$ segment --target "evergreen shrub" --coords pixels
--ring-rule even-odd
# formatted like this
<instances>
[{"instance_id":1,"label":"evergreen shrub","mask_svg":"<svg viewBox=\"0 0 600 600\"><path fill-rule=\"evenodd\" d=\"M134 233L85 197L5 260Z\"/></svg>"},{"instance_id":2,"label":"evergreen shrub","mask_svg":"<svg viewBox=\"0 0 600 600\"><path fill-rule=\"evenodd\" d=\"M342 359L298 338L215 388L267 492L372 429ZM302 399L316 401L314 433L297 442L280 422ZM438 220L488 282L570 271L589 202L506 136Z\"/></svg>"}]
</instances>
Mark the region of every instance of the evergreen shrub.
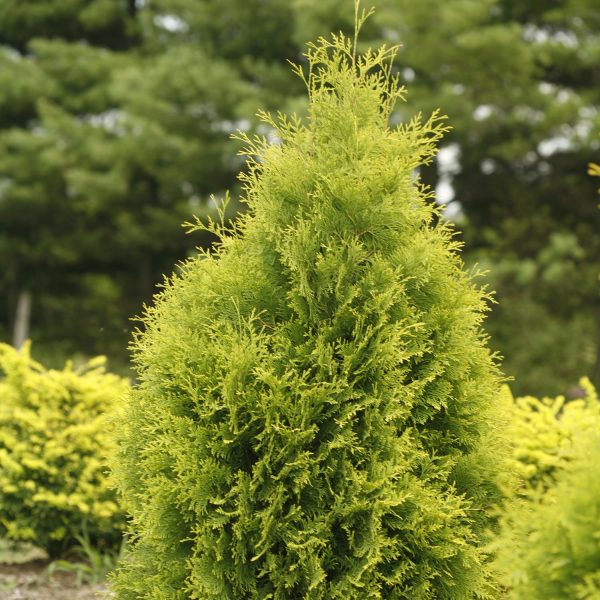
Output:
<instances>
[{"instance_id":1,"label":"evergreen shrub","mask_svg":"<svg viewBox=\"0 0 600 600\"><path fill-rule=\"evenodd\" d=\"M503 518L503 527L498 546L498 564L505 574L505 582L512 598L526 600L559 600L568 599L595 600L600 598L600 478L597 473L600 462L600 432L596 430L581 435L573 444L571 460L564 464L555 474L555 482L545 490L537 489L526 498L522 498L510 504Z\"/></svg>"},{"instance_id":2,"label":"evergreen shrub","mask_svg":"<svg viewBox=\"0 0 600 600\"><path fill-rule=\"evenodd\" d=\"M69 363L62 371L46 369L31 358L29 343L19 351L6 344L0 344L0 537L33 542L55 557L77 544L77 536L85 536L99 548L112 548L119 544L124 524L124 515L118 506L114 491L109 485L106 458L113 442L108 421L109 416L128 388L128 381L104 371L104 357L99 357L76 369Z\"/></svg>"},{"instance_id":3,"label":"evergreen shrub","mask_svg":"<svg viewBox=\"0 0 600 600\"><path fill-rule=\"evenodd\" d=\"M489 523L488 511L498 497L497 470L503 447L495 433L500 377L480 327L488 299L462 266L452 228L442 221L428 189L414 176L419 166L430 162L445 125L438 115L390 126L393 107L405 94L391 70L394 49L356 54L356 41L340 35L308 46L308 75L295 68L307 85L310 102L308 118L261 115L280 142L242 136L250 159L242 177L248 211L235 225L204 224L222 238L215 251L189 260L167 284L145 316L145 331L137 336L133 351L139 379L119 420L119 449L114 469L131 521L133 544L112 581L117 598L180 599L437 599L486 597L494 593L483 545Z\"/></svg>"},{"instance_id":4,"label":"evergreen shrub","mask_svg":"<svg viewBox=\"0 0 600 600\"><path fill-rule=\"evenodd\" d=\"M507 436L511 442L513 450L511 468L521 481L520 491L525 494L538 489L543 490L553 484L556 473L561 471L572 458L574 441L585 432L600 431L600 404L596 390L588 378L582 378L578 384L584 393L584 397L568 401L564 396L537 398L530 396L516 398L510 412L512 416Z\"/></svg>"},{"instance_id":5,"label":"evergreen shrub","mask_svg":"<svg viewBox=\"0 0 600 600\"><path fill-rule=\"evenodd\" d=\"M538 399L530 396L515 399L511 411L512 419L507 431L513 450L509 465L520 481L517 494L507 499L500 516L500 534L490 547L498 554L496 563L511 598L536 600L571 598L600 598L600 489L598 471L600 460L600 402L596 391L588 378L582 378L579 383L585 394L583 398L567 401L564 396Z\"/></svg>"}]
</instances>

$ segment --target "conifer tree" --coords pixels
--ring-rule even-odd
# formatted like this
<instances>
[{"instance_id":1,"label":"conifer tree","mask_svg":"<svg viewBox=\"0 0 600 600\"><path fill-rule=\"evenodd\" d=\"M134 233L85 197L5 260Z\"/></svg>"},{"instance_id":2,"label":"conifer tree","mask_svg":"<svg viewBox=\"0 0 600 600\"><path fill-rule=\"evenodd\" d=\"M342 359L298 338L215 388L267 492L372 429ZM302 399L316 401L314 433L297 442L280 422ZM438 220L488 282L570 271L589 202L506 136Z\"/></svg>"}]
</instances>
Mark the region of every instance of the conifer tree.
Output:
<instances>
[{"instance_id":1,"label":"conifer tree","mask_svg":"<svg viewBox=\"0 0 600 600\"><path fill-rule=\"evenodd\" d=\"M259 92L244 79L235 61L215 55L203 31L195 31L186 39L169 36L154 11L157 3L116 0L37 0L33 2L0 1L0 290L0 339L6 341L32 337L34 354L47 365L58 368L68 355L105 353L120 371L127 367L126 345L130 335L130 319L153 294L155 282L178 261L194 252L194 245L210 245L211 236L187 237L180 224L195 212L210 211L209 194L221 195L234 182L238 168L229 134L237 121L253 113ZM251 101L253 109L242 108ZM203 4L188 0L185 4Z\"/></svg>"},{"instance_id":2,"label":"conifer tree","mask_svg":"<svg viewBox=\"0 0 600 600\"><path fill-rule=\"evenodd\" d=\"M356 36L364 18L357 11L355 39L337 35L307 47L308 75L294 68L307 85L310 103L308 118L260 115L277 133L280 143L242 135L250 160L242 178L248 210L232 229L218 223L196 224L220 235L217 249L190 260L166 285L145 318L146 330L135 338L134 356L140 380L119 417L119 451L113 468L131 520L132 546L112 581L117 598L272 599L462 598L491 597L494 591L483 546L490 508L497 497L497 467L501 453L493 419L501 379L480 327L487 298L462 267L452 229L438 219L428 190L415 179L415 168L433 159L436 142L447 128L439 115L390 127L391 110L404 93L391 69L394 48L356 54Z\"/></svg>"}]
</instances>

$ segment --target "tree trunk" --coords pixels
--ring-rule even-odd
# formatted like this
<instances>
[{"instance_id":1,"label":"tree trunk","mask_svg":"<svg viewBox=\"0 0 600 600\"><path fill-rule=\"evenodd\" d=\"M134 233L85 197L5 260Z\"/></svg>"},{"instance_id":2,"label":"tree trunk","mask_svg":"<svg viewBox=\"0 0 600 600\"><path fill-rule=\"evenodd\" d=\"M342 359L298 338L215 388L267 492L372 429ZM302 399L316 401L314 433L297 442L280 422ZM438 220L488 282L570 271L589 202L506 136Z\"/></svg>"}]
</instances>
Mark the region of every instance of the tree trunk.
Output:
<instances>
[{"instance_id":1,"label":"tree trunk","mask_svg":"<svg viewBox=\"0 0 600 600\"><path fill-rule=\"evenodd\" d=\"M595 364L592 370L591 376L592 380L596 385L600 385L600 311L598 311L597 315L596 332L597 330L596 343L596 359Z\"/></svg>"},{"instance_id":2,"label":"tree trunk","mask_svg":"<svg viewBox=\"0 0 600 600\"><path fill-rule=\"evenodd\" d=\"M155 290L155 284L153 276L153 265L151 259L147 257L143 257L140 262L139 283L140 296L143 300L144 303L151 303Z\"/></svg>"},{"instance_id":3,"label":"tree trunk","mask_svg":"<svg viewBox=\"0 0 600 600\"><path fill-rule=\"evenodd\" d=\"M13 337L13 344L16 349L20 348L29 336L31 312L31 293L27 290L21 290L18 296L16 310Z\"/></svg>"}]
</instances>

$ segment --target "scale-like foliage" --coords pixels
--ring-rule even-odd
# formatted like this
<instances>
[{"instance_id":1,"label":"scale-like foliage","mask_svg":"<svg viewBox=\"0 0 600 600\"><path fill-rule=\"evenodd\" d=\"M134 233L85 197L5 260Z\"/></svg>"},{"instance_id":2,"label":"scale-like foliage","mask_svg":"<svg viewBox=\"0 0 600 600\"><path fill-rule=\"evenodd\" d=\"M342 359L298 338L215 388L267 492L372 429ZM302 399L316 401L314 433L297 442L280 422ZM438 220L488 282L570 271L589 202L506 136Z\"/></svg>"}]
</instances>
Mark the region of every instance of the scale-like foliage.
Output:
<instances>
[{"instance_id":1,"label":"scale-like foliage","mask_svg":"<svg viewBox=\"0 0 600 600\"><path fill-rule=\"evenodd\" d=\"M481 547L487 525L486 511L496 497L496 466L499 454L492 421L499 390L499 376L480 329L486 298L463 270L451 229L443 223L415 175L418 166L431 160L445 127L438 115L391 127L389 121L394 105L404 92L391 72L392 49L356 55L355 42L340 35L309 46L306 81L311 102L307 122L291 117L262 115L277 133L280 143L245 138L250 163L243 177L249 211L233 230L211 225L223 238L215 253L190 260L168 284L145 319L146 329L135 341L135 356L140 380L120 419L120 451L115 471L132 520L133 547L112 582L118 598L270 599L471 598L493 593Z\"/></svg>"}]
</instances>

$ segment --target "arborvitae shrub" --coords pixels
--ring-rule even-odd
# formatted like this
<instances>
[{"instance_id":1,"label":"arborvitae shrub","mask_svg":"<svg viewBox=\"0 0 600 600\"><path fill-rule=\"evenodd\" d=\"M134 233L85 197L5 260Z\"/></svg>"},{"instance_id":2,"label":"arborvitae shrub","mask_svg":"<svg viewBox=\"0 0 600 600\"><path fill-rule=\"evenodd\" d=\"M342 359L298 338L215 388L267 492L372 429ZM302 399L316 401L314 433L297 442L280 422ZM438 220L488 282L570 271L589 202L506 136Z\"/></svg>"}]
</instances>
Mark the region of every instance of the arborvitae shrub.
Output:
<instances>
[{"instance_id":1,"label":"arborvitae shrub","mask_svg":"<svg viewBox=\"0 0 600 600\"><path fill-rule=\"evenodd\" d=\"M600 478L597 471L600 460L600 435L597 431L582 434L574 441L572 458L555 472L555 483L543 491L539 489L526 498L519 499L510 505L503 519L503 529L498 545L498 562L505 575L505 582L510 592L510 597L521 600L561 600L568 599L595 600L600 598Z\"/></svg>"},{"instance_id":2,"label":"arborvitae shrub","mask_svg":"<svg viewBox=\"0 0 600 600\"><path fill-rule=\"evenodd\" d=\"M262 138L246 139L249 164L243 179L248 212L232 230L211 225L223 237L216 251L191 260L169 282L145 317L145 330L133 345L139 380L120 419L120 448L115 470L132 522L133 545L112 583L118 598L276 599L473 598L493 593L482 543L488 523L487 510L497 496L496 471L499 452L492 417L499 392L499 377L480 327L487 300L462 267L450 227L440 220L429 193L415 177L415 169L431 160L444 127L436 114L424 123L418 118L394 128L388 124L393 108L404 92L390 73L391 52L384 49L357 57L352 40L338 37L308 47L310 111L305 123L294 117L262 115L282 142L273 144Z\"/></svg>"},{"instance_id":3,"label":"arborvitae shrub","mask_svg":"<svg viewBox=\"0 0 600 600\"><path fill-rule=\"evenodd\" d=\"M584 392L584 397L568 401L562 395L555 398L545 397L541 399L530 396L516 398L510 411L512 417L507 432L513 448L513 454L509 464L512 471L518 475L521 480L520 492L525 495L536 490L542 491L553 484L556 473L561 471L573 457L573 444L578 437L587 432L600 431L600 404L596 391L588 378L582 378L578 384Z\"/></svg>"},{"instance_id":4,"label":"arborvitae shrub","mask_svg":"<svg viewBox=\"0 0 600 600\"><path fill-rule=\"evenodd\" d=\"M45 369L31 358L28 343L20 351L1 343L0 348L0 537L32 542L46 550L53 558L77 544L77 536L86 536L99 549L116 547L120 542L124 525L124 516L117 503L114 490L109 486L106 462L106 457L114 441L109 432L108 416L126 392L128 381L104 371L104 357L94 359L78 369L69 364L62 371Z\"/></svg>"},{"instance_id":5,"label":"arborvitae shrub","mask_svg":"<svg viewBox=\"0 0 600 600\"><path fill-rule=\"evenodd\" d=\"M600 462L600 403L596 392L588 378L579 381L586 397L567 402L563 396L539 399L530 396L514 399L511 423L507 430L514 451L508 465L519 478L518 493L505 502L500 519L500 533L491 546L497 554L497 565L510 596L516 599L535 600L574 598L600 598L600 478L597 473Z\"/></svg>"}]
</instances>

